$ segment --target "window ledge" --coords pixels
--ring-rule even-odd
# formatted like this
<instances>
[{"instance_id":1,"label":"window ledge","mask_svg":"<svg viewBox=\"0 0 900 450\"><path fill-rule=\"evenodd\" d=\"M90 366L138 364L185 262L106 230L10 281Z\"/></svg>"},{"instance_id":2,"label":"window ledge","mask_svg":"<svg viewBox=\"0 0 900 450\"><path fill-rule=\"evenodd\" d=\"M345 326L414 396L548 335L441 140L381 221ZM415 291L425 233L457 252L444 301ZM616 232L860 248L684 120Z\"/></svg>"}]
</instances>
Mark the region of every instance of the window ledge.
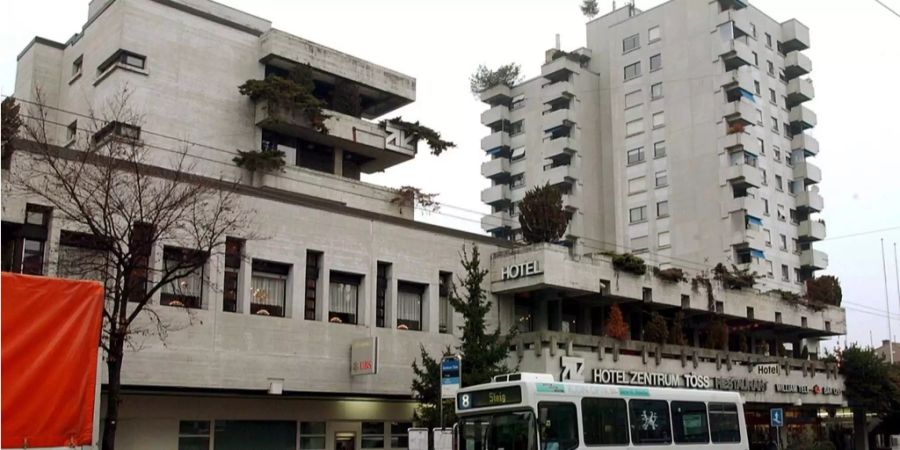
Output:
<instances>
[{"instance_id":1,"label":"window ledge","mask_svg":"<svg viewBox=\"0 0 900 450\"><path fill-rule=\"evenodd\" d=\"M83 70L82 70L71 77L68 82L69 85L73 84L76 81L81 78L82 74L83 74Z\"/></svg>"},{"instance_id":2,"label":"window ledge","mask_svg":"<svg viewBox=\"0 0 900 450\"><path fill-rule=\"evenodd\" d=\"M641 48L640 44L639 46L633 48L622 52L622 55L626 55L633 52L637 51L641 49Z\"/></svg>"},{"instance_id":3,"label":"window ledge","mask_svg":"<svg viewBox=\"0 0 900 450\"><path fill-rule=\"evenodd\" d=\"M114 72L119 69L139 74L146 76L149 76L149 71L145 69L141 69L121 63L117 63L112 65L97 77L93 82L93 86L96 86L111 75Z\"/></svg>"}]
</instances>

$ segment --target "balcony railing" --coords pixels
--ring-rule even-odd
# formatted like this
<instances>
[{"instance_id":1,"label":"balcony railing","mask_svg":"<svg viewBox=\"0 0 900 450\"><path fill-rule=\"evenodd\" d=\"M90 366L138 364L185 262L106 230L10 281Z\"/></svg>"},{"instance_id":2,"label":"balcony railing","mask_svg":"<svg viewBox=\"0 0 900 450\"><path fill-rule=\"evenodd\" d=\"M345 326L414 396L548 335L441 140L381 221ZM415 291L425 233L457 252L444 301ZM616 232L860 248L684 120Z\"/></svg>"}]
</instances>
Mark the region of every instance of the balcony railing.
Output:
<instances>
[{"instance_id":1,"label":"balcony railing","mask_svg":"<svg viewBox=\"0 0 900 450\"><path fill-rule=\"evenodd\" d=\"M745 65L751 65L754 61L752 52L747 44L739 40L723 40L719 50L719 54L725 65L725 71L731 71Z\"/></svg>"},{"instance_id":2,"label":"balcony railing","mask_svg":"<svg viewBox=\"0 0 900 450\"><path fill-rule=\"evenodd\" d=\"M817 155L819 151L819 144L817 140L808 134L798 134L793 137L791 145L792 151L802 150L804 157L809 157Z\"/></svg>"},{"instance_id":3,"label":"balcony railing","mask_svg":"<svg viewBox=\"0 0 900 450\"><path fill-rule=\"evenodd\" d=\"M509 121L509 108L503 104L494 106L481 114L481 122L483 126L491 127L499 123Z\"/></svg>"},{"instance_id":4,"label":"balcony railing","mask_svg":"<svg viewBox=\"0 0 900 450\"><path fill-rule=\"evenodd\" d=\"M794 51L786 54L784 61L785 66L784 73L786 79L790 80L809 73L812 71L812 64L810 58L798 51Z\"/></svg>"},{"instance_id":5,"label":"balcony railing","mask_svg":"<svg viewBox=\"0 0 900 450\"><path fill-rule=\"evenodd\" d=\"M788 52L804 50L809 48L810 44L809 28L794 18L781 24L782 40L782 51Z\"/></svg>"},{"instance_id":6,"label":"balcony railing","mask_svg":"<svg viewBox=\"0 0 900 450\"><path fill-rule=\"evenodd\" d=\"M798 105L790 109L789 116L789 120L792 128L795 134L807 129L815 127L817 123L817 118L815 113L808 108L802 105Z\"/></svg>"},{"instance_id":7,"label":"balcony railing","mask_svg":"<svg viewBox=\"0 0 900 450\"><path fill-rule=\"evenodd\" d=\"M805 250L801 250L800 257L800 261L801 267L810 270L822 270L828 267L828 257L826 253L818 250L810 249Z\"/></svg>"},{"instance_id":8,"label":"balcony railing","mask_svg":"<svg viewBox=\"0 0 900 450\"><path fill-rule=\"evenodd\" d=\"M482 163L481 170L482 175L487 178L496 179L504 178L509 176L509 168L510 162L508 158L500 157Z\"/></svg>"},{"instance_id":9,"label":"balcony railing","mask_svg":"<svg viewBox=\"0 0 900 450\"><path fill-rule=\"evenodd\" d=\"M723 118L730 124L740 124L744 126L751 125L755 123L758 117L757 110L755 104L746 99L742 98L740 100L726 103L723 110Z\"/></svg>"},{"instance_id":10,"label":"balcony railing","mask_svg":"<svg viewBox=\"0 0 900 450\"><path fill-rule=\"evenodd\" d=\"M744 164L730 165L726 170L726 181L739 188L758 188L761 184L761 173L758 168Z\"/></svg>"},{"instance_id":11,"label":"balcony railing","mask_svg":"<svg viewBox=\"0 0 900 450\"><path fill-rule=\"evenodd\" d=\"M552 186L560 186L566 184L573 184L577 179L576 171L573 165L565 164L547 169L542 174L542 178L544 182L548 183Z\"/></svg>"},{"instance_id":12,"label":"balcony railing","mask_svg":"<svg viewBox=\"0 0 900 450\"><path fill-rule=\"evenodd\" d=\"M802 103L813 99L815 95L812 80L800 78L796 78L789 81L787 87L787 93L786 97L787 107L791 108Z\"/></svg>"},{"instance_id":13,"label":"balcony railing","mask_svg":"<svg viewBox=\"0 0 900 450\"><path fill-rule=\"evenodd\" d=\"M544 140L544 156L545 158L554 160L566 157L570 157L577 152L575 138L564 136L554 139Z\"/></svg>"},{"instance_id":14,"label":"balcony railing","mask_svg":"<svg viewBox=\"0 0 900 450\"><path fill-rule=\"evenodd\" d=\"M510 137L508 133L504 131L499 131L482 138L481 143L481 147L485 152L492 153L499 151L510 146Z\"/></svg>"},{"instance_id":15,"label":"balcony railing","mask_svg":"<svg viewBox=\"0 0 900 450\"><path fill-rule=\"evenodd\" d=\"M810 242L825 239L826 235L826 227L825 222L818 220L805 220L800 222L798 229L798 240L802 242Z\"/></svg>"},{"instance_id":16,"label":"balcony railing","mask_svg":"<svg viewBox=\"0 0 900 450\"><path fill-rule=\"evenodd\" d=\"M508 103L512 98L510 87L504 84L499 84L485 90L480 93L480 98L482 102L492 105L492 106L503 103Z\"/></svg>"},{"instance_id":17,"label":"balcony railing","mask_svg":"<svg viewBox=\"0 0 900 450\"><path fill-rule=\"evenodd\" d=\"M553 80L565 79L571 74L578 73L582 70L580 63L569 58L565 57L559 57L543 65L541 69L541 73L542 77Z\"/></svg>"},{"instance_id":18,"label":"balcony railing","mask_svg":"<svg viewBox=\"0 0 900 450\"><path fill-rule=\"evenodd\" d=\"M802 162L795 163L793 173L795 179L802 180L804 186L807 186L821 182L821 169L812 163L807 161L800 161Z\"/></svg>"},{"instance_id":19,"label":"balcony railing","mask_svg":"<svg viewBox=\"0 0 900 450\"><path fill-rule=\"evenodd\" d=\"M544 132L551 132L560 128L570 128L576 124L576 115L573 109L564 108L544 113L542 119L543 128Z\"/></svg>"},{"instance_id":20,"label":"balcony railing","mask_svg":"<svg viewBox=\"0 0 900 450\"><path fill-rule=\"evenodd\" d=\"M504 229L510 229L513 225L514 221L506 211L499 211L482 217L481 222L482 229L486 232L491 233Z\"/></svg>"},{"instance_id":21,"label":"balcony railing","mask_svg":"<svg viewBox=\"0 0 900 450\"><path fill-rule=\"evenodd\" d=\"M797 195L796 202L797 208L809 212L820 212L824 207L824 202L822 197L818 192L810 191L803 191Z\"/></svg>"},{"instance_id":22,"label":"balcony railing","mask_svg":"<svg viewBox=\"0 0 900 450\"><path fill-rule=\"evenodd\" d=\"M504 184L498 184L481 191L481 198L482 202L490 205L509 202L510 198L510 189L508 185Z\"/></svg>"}]
</instances>

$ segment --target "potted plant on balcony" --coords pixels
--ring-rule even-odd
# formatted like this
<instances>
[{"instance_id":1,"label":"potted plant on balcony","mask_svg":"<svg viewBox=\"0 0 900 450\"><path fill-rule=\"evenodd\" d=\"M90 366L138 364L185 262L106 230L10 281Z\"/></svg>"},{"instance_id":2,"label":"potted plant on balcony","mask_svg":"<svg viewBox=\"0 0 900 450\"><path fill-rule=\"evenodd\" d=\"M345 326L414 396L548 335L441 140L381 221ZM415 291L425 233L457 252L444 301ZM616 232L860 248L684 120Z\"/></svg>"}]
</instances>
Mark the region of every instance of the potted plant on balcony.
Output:
<instances>
[{"instance_id":1,"label":"potted plant on balcony","mask_svg":"<svg viewBox=\"0 0 900 450\"><path fill-rule=\"evenodd\" d=\"M523 237L528 244L558 242L562 237L568 225L568 219L562 204L562 197L560 192L556 187L546 184L542 186L537 186L527 191L519 206L520 211L519 220L522 229Z\"/></svg>"},{"instance_id":2,"label":"potted plant on balcony","mask_svg":"<svg viewBox=\"0 0 900 450\"><path fill-rule=\"evenodd\" d=\"M672 283L676 283L685 282L687 279L685 274L682 269L673 267L669 268L661 269L657 267L654 267L653 270L654 275L662 280Z\"/></svg>"},{"instance_id":3,"label":"potted plant on balcony","mask_svg":"<svg viewBox=\"0 0 900 450\"><path fill-rule=\"evenodd\" d=\"M289 72L287 76L275 75L268 76L262 80L248 80L238 87L240 93L249 97L255 102L266 101L271 114L271 108L284 108L289 111L302 113L309 123L310 127L322 134L329 133L324 121L330 117L322 112L323 102L314 95L315 87L310 66L298 66Z\"/></svg>"},{"instance_id":4,"label":"potted plant on balcony","mask_svg":"<svg viewBox=\"0 0 900 450\"><path fill-rule=\"evenodd\" d=\"M810 303L815 303L834 306L840 306L842 299L842 290L838 278L830 275L825 275L813 278L806 281L806 296Z\"/></svg>"},{"instance_id":5,"label":"potted plant on balcony","mask_svg":"<svg viewBox=\"0 0 900 450\"><path fill-rule=\"evenodd\" d=\"M400 116L390 119L381 121L379 125L386 130L389 124L401 130L415 143L423 139L431 149L433 155L438 156L445 151L451 148L455 148L456 144L451 141L448 141L441 138L441 133L433 129L423 125L419 121L411 122L405 121Z\"/></svg>"},{"instance_id":6,"label":"potted plant on balcony","mask_svg":"<svg viewBox=\"0 0 900 450\"><path fill-rule=\"evenodd\" d=\"M476 70L470 77L470 90L474 96L478 96L483 91L502 84L511 88L521 80L520 70L521 71L519 64L515 63L510 63L501 66L493 70L484 65L479 65Z\"/></svg>"},{"instance_id":7,"label":"potted plant on balcony","mask_svg":"<svg viewBox=\"0 0 900 450\"><path fill-rule=\"evenodd\" d=\"M636 275L644 275L646 272L646 265L643 259L630 253L626 253L622 254L617 254L612 257L612 263L615 270L627 272Z\"/></svg>"}]
</instances>

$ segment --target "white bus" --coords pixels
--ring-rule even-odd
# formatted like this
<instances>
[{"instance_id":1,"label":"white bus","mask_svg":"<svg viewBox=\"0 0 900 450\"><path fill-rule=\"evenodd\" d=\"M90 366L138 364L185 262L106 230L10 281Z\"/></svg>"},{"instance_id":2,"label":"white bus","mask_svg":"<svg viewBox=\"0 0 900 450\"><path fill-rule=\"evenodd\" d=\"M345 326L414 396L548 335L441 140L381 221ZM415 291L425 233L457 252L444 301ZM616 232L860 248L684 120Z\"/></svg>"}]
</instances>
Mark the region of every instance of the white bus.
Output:
<instances>
[{"instance_id":1,"label":"white bus","mask_svg":"<svg viewBox=\"0 0 900 450\"><path fill-rule=\"evenodd\" d=\"M457 429L455 438L457 450L566 450L608 448L672 449L747 450L749 446L741 398L738 393L717 391L554 382L550 374L511 374L496 377L494 382L461 389L456 397Z\"/></svg>"}]
</instances>

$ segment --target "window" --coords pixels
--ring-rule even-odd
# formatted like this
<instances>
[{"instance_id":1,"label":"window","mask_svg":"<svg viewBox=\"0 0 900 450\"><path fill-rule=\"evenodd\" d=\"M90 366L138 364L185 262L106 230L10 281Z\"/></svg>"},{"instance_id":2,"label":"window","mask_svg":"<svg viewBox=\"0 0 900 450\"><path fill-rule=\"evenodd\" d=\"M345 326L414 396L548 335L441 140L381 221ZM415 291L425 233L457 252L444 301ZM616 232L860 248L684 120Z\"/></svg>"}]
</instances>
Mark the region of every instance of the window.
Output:
<instances>
[{"instance_id":1,"label":"window","mask_svg":"<svg viewBox=\"0 0 900 450\"><path fill-rule=\"evenodd\" d=\"M525 98L524 94L520 94L513 97L510 104L510 110L514 110L519 109L525 106Z\"/></svg>"},{"instance_id":2,"label":"window","mask_svg":"<svg viewBox=\"0 0 900 450\"><path fill-rule=\"evenodd\" d=\"M762 125L763 123L763 114L761 110L757 109L756 111L757 113L757 117L756 124L758 125Z\"/></svg>"},{"instance_id":3,"label":"window","mask_svg":"<svg viewBox=\"0 0 900 450\"><path fill-rule=\"evenodd\" d=\"M651 99L655 100L661 98L663 95L663 86L662 82L658 82L660 83L655 83L651 85Z\"/></svg>"},{"instance_id":4,"label":"window","mask_svg":"<svg viewBox=\"0 0 900 450\"><path fill-rule=\"evenodd\" d=\"M755 93L757 95L761 95L761 87L759 81L753 80Z\"/></svg>"},{"instance_id":5,"label":"window","mask_svg":"<svg viewBox=\"0 0 900 450\"><path fill-rule=\"evenodd\" d=\"M766 262L767 270L766 276L770 279L774 279L774 275L773 262L767 260Z\"/></svg>"},{"instance_id":6,"label":"window","mask_svg":"<svg viewBox=\"0 0 900 450\"><path fill-rule=\"evenodd\" d=\"M164 274L177 278L161 288L160 304L170 306L177 306L189 308L202 308L202 289L204 277L204 265L208 258L206 253L195 250L172 247L164 247L163 257Z\"/></svg>"},{"instance_id":7,"label":"window","mask_svg":"<svg viewBox=\"0 0 900 450\"><path fill-rule=\"evenodd\" d=\"M773 157L775 161L781 161L781 152L778 146L773 146Z\"/></svg>"},{"instance_id":8,"label":"window","mask_svg":"<svg viewBox=\"0 0 900 450\"><path fill-rule=\"evenodd\" d=\"M155 229L152 225L145 223L135 223L132 228L131 235L129 242L129 247L134 248L135 270L133 270L130 277L126 281L130 293L128 301L133 302L143 301L146 294L149 269L149 263L152 247Z\"/></svg>"},{"instance_id":9,"label":"window","mask_svg":"<svg viewBox=\"0 0 900 450\"><path fill-rule=\"evenodd\" d=\"M258 260L252 260L251 294L250 314L280 317L285 317L287 281L291 266L287 264Z\"/></svg>"},{"instance_id":10,"label":"window","mask_svg":"<svg viewBox=\"0 0 900 450\"><path fill-rule=\"evenodd\" d=\"M423 294L426 286L418 284L405 282L398 282L397 315L397 325L398 329L412 330L423 331Z\"/></svg>"},{"instance_id":11,"label":"window","mask_svg":"<svg viewBox=\"0 0 900 450\"><path fill-rule=\"evenodd\" d=\"M72 64L71 76L73 78L81 74L83 69L83 55L81 55L75 59Z\"/></svg>"},{"instance_id":12,"label":"window","mask_svg":"<svg viewBox=\"0 0 900 450\"><path fill-rule=\"evenodd\" d=\"M761 183L763 186L767 186L768 184L768 173L766 169L762 169L761 172L762 177L761 178Z\"/></svg>"},{"instance_id":13,"label":"window","mask_svg":"<svg viewBox=\"0 0 900 450\"><path fill-rule=\"evenodd\" d=\"M628 65L624 67L624 80L627 81L638 77L641 75L641 71L640 62L635 62L635 63Z\"/></svg>"},{"instance_id":14,"label":"window","mask_svg":"<svg viewBox=\"0 0 900 450\"><path fill-rule=\"evenodd\" d=\"M553 402L540 402L538 405L538 422L545 449L571 450L577 448L579 443L577 424L577 415L575 405L571 403Z\"/></svg>"},{"instance_id":15,"label":"window","mask_svg":"<svg viewBox=\"0 0 900 450\"><path fill-rule=\"evenodd\" d=\"M767 216L771 215L770 214L769 205L769 201L766 199L762 199L763 204L764 208L764 214Z\"/></svg>"},{"instance_id":16,"label":"window","mask_svg":"<svg viewBox=\"0 0 900 450\"><path fill-rule=\"evenodd\" d=\"M515 136L524 133L524 123L523 119L518 121L510 124L509 127L509 136Z\"/></svg>"},{"instance_id":17,"label":"window","mask_svg":"<svg viewBox=\"0 0 900 450\"><path fill-rule=\"evenodd\" d=\"M675 443L709 443L709 434L707 421L706 406L703 402L691 402L673 401L671 405L674 436Z\"/></svg>"},{"instance_id":18,"label":"window","mask_svg":"<svg viewBox=\"0 0 900 450\"><path fill-rule=\"evenodd\" d=\"M639 34L634 34L634 35L627 37L623 40L623 53L625 53L640 47L640 41Z\"/></svg>"},{"instance_id":19,"label":"window","mask_svg":"<svg viewBox=\"0 0 900 450\"><path fill-rule=\"evenodd\" d=\"M308 250L307 253L306 263L304 316L305 320L316 320L317 308L317 302L322 252L312 250Z\"/></svg>"},{"instance_id":20,"label":"window","mask_svg":"<svg viewBox=\"0 0 900 450\"><path fill-rule=\"evenodd\" d=\"M361 427L362 434L361 439L361 448L366 449L381 448L385 448L385 424L382 422L362 422Z\"/></svg>"},{"instance_id":21,"label":"window","mask_svg":"<svg viewBox=\"0 0 900 450\"><path fill-rule=\"evenodd\" d=\"M97 67L97 73L102 74L108 69L116 65L125 66L138 69L145 69L146 57L126 50L120 49L108 58Z\"/></svg>"},{"instance_id":22,"label":"window","mask_svg":"<svg viewBox=\"0 0 900 450\"><path fill-rule=\"evenodd\" d=\"M765 33L765 42L767 47L771 48L772 46L772 37L769 33Z\"/></svg>"},{"instance_id":23,"label":"window","mask_svg":"<svg viewBox=\"0 0 900 450\"><path fill-rule=\"evenodd\" d=\"M654 129L662 127L665 125L665 120L664 113L665 112L662 111L655 113L652 116L652 126Z\"/></svg>"},{"instance_id":24,"label":"window","mask_svg":"<svg viewBox=\"0 0 900 450\"><path fill-rule=\"evenodd\" d=\"M376 327L385 327L386 325L385 321L386 315L387 294L389 282L389 273L391 269L391 264L389 263L379 261L377 264L376 287Z\"/></svg>"},{"instance_id":25,"label":"window","mask_svg":"<svg viewBox=\"0 0 900 450\"><path fill-rule=\"evenodd\" d=\"M645 158L644 154L643 147L638 147L627 152L627 162L629 165L638 163L643 162Z\"/></svg>"},{"instance_id":26,"label":"window","mask_svg":"<svg viewBox=\"0 0 900 450\"><path fill-rule=\"evenodd\" d=\"M758 55L756 52L752 52L753 59L754 63L753 64L754 66L758 66Z\"/></svg>"},{"instance_id":27,"label":"window","mask_svg":"<svg viewBox=\"0 0 900 450\"><path fill-rule=\"evenodd\" d=\"M757 37L757 30L756 25L751 23L750 26L751 30L751 34L754 38Z\"/></svg>"},{"instance_id":28,"label":"window","mask_svg":"<svg viewBox=\"0 0 900 450\"><path fill-rule=\"evenodd\" d=\"M629 190L629 194L633 194L645 191L646 190L645 181L646 177L641 176L641 177L634 178L629 180L628 183Z\"/></svg>"},{"instance_id":29,"label":"window","mask_svg":"<svg viewBox=\"0 0 900 450\"><path fill-rule=\"evenodd\" d=\"M640 105L642 102L641 90L636 90L625 94L625 109Z\"/></svg>"},{"instance_id":30,"label":"window","mask_svg":"<svg viewBox=\"0 0 900 450\"><path fill-rule=\"evenodd\" d=\"M775 175L775 177L776 189L779 191L783 191L783 179L781 175Z\"/></svg>"},{"instance_id":31,"label":"window","mask_svg":"<svg viewBox=\"0 0 900 450\"><path fill-rule=\"evenodd\" d=\"M771 117L772 131L773 131L777 133L779 130L779 123L777 118L773 116Z\"/></svg>"},{"instance_id":32,"label":"window","mask_svg":"<svg viewBox=\"0 0 900 450\"><path fill-rule=\"evenodd\" d=\"M269 420L216 420L214 428L214 444L216 449L255 449L259 448L282 449L293 449L297 447L297 422L292 420L275 421Z\"/></svg>"},{"instance_id":33,"label":"window","mask_svg":"<svg viewBox=\"0 0 900 450\"><path fill-rule=\"evenodd\" d=\"M300 438L299 447L302 450L324 450L326 447L326 422L301 422L299 434Z\"/></svg>"},{"instance_id":34,"label":"window","mask_svg":"<svg viewBox=\"0 0 900 450\"><path fill-rule=\"evenodd\" d=\"M795 189L795 181L791 180L787 180L787 190L789 194L795 195L796 194ZM796 223L796 221L794 217L792 217L792 222ZM795 211L793 210L792 210L790 211Z\"/></svg>"},{"instance_id":35,"label":"window","mask_svg":"<svg viewBox=\"0 0 900 450\"><path fill-rule=\"evenodd\" d=\"M79 279L100 281L105 283L109 277L108 254L109 242L92 234L72 231L62 230L60 234L58 254L57 276L63 278Z\"/></svg>"},{"instance_id":36,"label":"window","mask_svg":"<svg viewBox=\"0 0 900 450\"><path fill-rule=\"evenodd\" d=\"M663 400L630 400L629 404L631 435L633 444L638 445L667 444L671 443L671 435L668 403Z\"/></svg>"},{"instance_id":37,"label":"window","mask_svg":"<svg viewBox=\"0 0 900 450\"><path fill-rule=\"evenodd\" d=\"M779 249L783 251L787 251L787 239L786 235L782 234L779 235L780 242Z\"/></svg>"},{"instance_id":38,"label":"window","mask_svg":"<svg viewBox=\"0 0 900 450\"><path fill-rule=\"evenodd\" d=\"M772 61L767 61L767 70L768 74L774 76L775 73L774 69L774 65Z\"/></svg>"},{"instance_id":39,"label":"window","mask_svg":"<svg viewBox=\"0 0 900 450\"><path fill-rule=\"evenodd\" d=\"M77 120L73 120L67 127L66 140L67 143L71 143L75 141L77 136L77 126L78 128Z\"/></svg>"},{"instance_id":40,"label":"window","mask_svg":"<svg viewBox=\"0 0 900 450\"><path fill-rule=\"evenodd\" d=\"M637 207L629 209L630 222L633 223L641 222L646 220L646 206L640 206L642 207Z\"/></svg>"},{"instance_id":41,"label":"window","mask_svg":"<svg viewBox=\"0 0 900 450\"><path fill-rule=\"evenodd\" d=\"M179 421L178 450L208 450L210 445L210 421L204 421Z\"/></svg>"},{"instance_id":42,"label":"window","mask_svg":"<svg viewBox=\"0 0 900 450\"><path fill-rule=\"evenodd\" d=\"M652 43L661 39L661 35L659 26L655 26L648 29L648 42Z\"/></svg>"},{"instance_id":43,"label":"window","mask_svg":"<svg viewBox=\"0 0 900 450\"><path fill-rule=\"evenodd\" d=\"M520 174L513 175L510 179L510 186L513 188L517 188L524 187L525 185L525 177L524 173L520 173Z\"/></svg>"},{"instance_id":44,"label":"window","mask_svg":"<svg viewBox=\"0 0 900 450\"><path fill-rule=\"evenodd\" d=\"M670 232L668 231L658 232L658 247L660 248L669 247L671 244L670 236Z\"/></svg>"},{"instance_id":45,"label":"window","mask_svg":"<svg viewBox=\"0 0 900 450\"><path fill-rule=\"evenodd\" d=\"M329 322L333 323L354 324L358 324L358 311L359 289L363 277L359 275L341 272L332 271L330 274L330 289Z\"/></svg>"},{"instance_id":46,"label":"window","mask_svg":"<svg viewBox=\"0 0 900 450\"><path fill-rule=\"evenodd\" d=\"M603 445L620 445L627 446L629 442L627 431L627 408L625 400L621 399L587 398L583 398L581 406L584 442L588 446Z\"/></svg>"},{"instance_id":47,"label":"window","mask_svg":"<svg viewBox=\"0 0 900 450\"><path fill-rule=\"evenodd\" d=\"M783 322L782 317L782 313L780 312L775 312L775 322L777 323L781 323Z\"/></svg>"},{"instance_id":48,"label":"window","mask_svg":"<svg viewBox=\"0 0 900 450\"><path fill-rule=\"evenodd\" d=\"M775 90L770 88L769 91L769 99L772 104L776 104L777 106L777 98Z\"/></svg>"},{"instance_id":49,"label":"window","mask_svg":"<svg viewBox=\"0 0 900 450\"><path fill-rule=\"evenodd\" d=\"M230 237L226 237L225 250L225 257L223 287L223 311L230 312L239 312L240 305L239 298L239 274L242 263L244 242L243 240Z\"/></svg>"},{"instance_id":50,"label":"window","mask_svg":"<svg viewBox=\"0 0 900 450\"><path fill-rule=\"evenodd\" d=\"M657 70L661 68L661 54L657 54L652 56L651 56L649 61L650 63L650 70L651 72Z\"/></svg>"},{"instance_id":51,"label":"window","mask_svg":"<svg viewBox=\"0 0 900 450\"><path fill-rule=\"evenodd\" d=\"M625 124L625 129L626 137L636 135L644 132L644 128L643 123L643 119L637 119L630 121Z\"/></svg>"},{"instance_id":52,"label":"window","mask_svg":"<svg viewBox=\"0 0 900 450\"><path fill-rule=\"evenodd\" d=\"M771 247L771 230L769 229L763 229L763 232L765 240L765 246L767 247Z\"/></svg>"},{"instance_id":53,"label":"window","mask_svg":"<svg viewBox=\"0 0 900 450\"><path fill-rule=\"evenodd\" d=\"M766 153L765 147L765 143L763 139L759 138L757 138L758 144L760 151L760 155L765 155Z\"/></svg>"},{"instance_id":54,"label":"window","mask_svg":"<svg viewBox=\"0 0 900 450\"><path fill-rule=\"evenodd\" d=\"M660 171L656 172L655 177L655 184L656 188L666 186L668 185L667 176L667 170L662 170L664 171Z\"/></svg>"},{"instance_id":55,"label":"window","mask_svg":"<svg viewBox=\"0 0 900 450\"><path fill-rule=\"evenodd\" d=\"M795 283L799 284L802 283L800 270L798 268L794 268L793 270L794 274L794 279ZM804 328L806 325L804 322L803 324Z\"/></svg>"},{"instance_id":56,"label":"window","mask_svg":"<svg viewBox=\"0 0 900 450\"><path fill-rule=\"evenodd\" d=\"M453 310L449 298L453 288L452 285L452 274L448 272L439 272L439 333L452 333L451 327Z\"/></svg>"},{"instance_id":57,"label":"window","mask_svg":"<svg viewBox=\"0 0 900 450\"><path fill-rule=\"evenodd\" d=\"M116 121L111 121L98 130L92 137L92 142L98 146L113 139L122 140L128 142L132 142L140 139L141 128L138 126Z\"/></svg>"},{"instance_id":58,"label":"window","mask_svg":"<svg viewBox=\"0 0 900 450\"><path fill-rule=\"evenodd\" d=\"M796 238L792 238L792 249L793 253L799 254L800 252L799 240Z\"/></svg>"},{"instance_id":59,"label":"window","mask_svg":"<svg viewBox=\"0 0 900 450\"><path fill-rule=\"evenodd\" d=\"M408 430L413 427L411 422L392 422L390 427L391 435L391 448L409 448L408 437Z\"/></svg>"},{"instance_id":60,"label":"window","mask_svg":"<svg viewBox=\"0 0 900 450\"><path fill-rule=\"evenodd\" d=\"M642 252L647 251L649 247L649 241L648 236L644 235L645 236L640 236L631 238L630 243L630 248L633 253ZM576 329L573 326L571 329L572 330Z\"/></svg>"},{"instance_id":61,"label":"window","mask_svg":"<svg viewBox=\"0 0 900 450\"><path fill-rule=\"evenodd\" d=\"M781 269L782 281L790 281L789 276L789 268L787 265L781 264Z\"/></svg>"},{"instance_id":62,"label":"window","mask_svg":"<svg viewBox=\"0 0 900 450\"><path fill-rule=\"evenodd\" d=\"M657 202L657 217L667 217L669 214L668 203L667 199L663 201Z\"/></svg>"},{"instance_id":63,"label":"window","mask_svg":"<svg viewBox=\"0 0 900 450\"><path fill-rule=\"evenodd\" d=\"M784 209L784 205L780 204L777 204L777 212L776 210L778 220L784 222L786 218L785 216Z\"/></svg>"},{"instance_id":64,"label":"window","mask_svg":"<svg viewBox=\"0 0 900 450\"><path fill-rule=\"evenodd\" d=\"M741 442L741 438L740 427L737 408L736 404L711 402L708 404L709 410L709 423L712 443L734 443Z\"/></svg>"},{"instance_id":65,"label":"window","mask_svg":"<svg viewBox=\"0 0 900 450\"><path fill-rule=\"evenodd\" d=\"M525 154L526 148L523 146L513 148L511 154L510 159L514 161L517 160L524 158L526 153Z\"/></svg>"},{"instance_id":66,"label":"window","mask_svg":"<svg viewBox=\"0 0 900 450\"><path fill-rule=\"evenodd\" d=\"M518 331L523 333L533 331L534 329L534 309L529 299L524 299L517 296L514 300L514 312L516 327Z\"/></svg>"},{"instance_id":67,"label":"window","mask_svg":"<svg viewBox=\"0 0 900 450\"><path fill-rule=\"evenodd\" d=\"M654 157L657 158L665 157L666 155L666 148L665 141L654 142Z\"/></svg>"}]
</instances>

